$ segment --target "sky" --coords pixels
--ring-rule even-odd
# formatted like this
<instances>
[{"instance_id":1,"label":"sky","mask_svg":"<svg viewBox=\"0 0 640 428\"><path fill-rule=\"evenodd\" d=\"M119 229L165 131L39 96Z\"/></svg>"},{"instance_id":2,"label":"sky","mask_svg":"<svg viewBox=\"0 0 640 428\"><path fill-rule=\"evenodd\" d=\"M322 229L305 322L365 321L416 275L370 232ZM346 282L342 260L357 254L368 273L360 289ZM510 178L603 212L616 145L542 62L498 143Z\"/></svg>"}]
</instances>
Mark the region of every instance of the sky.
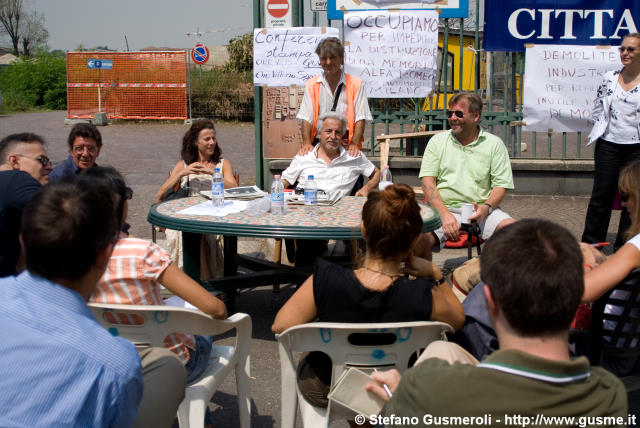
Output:
<instances>
[{"instance_id":1,"label":"sky","mask_svg":"<svg viewBox=\"0 0 640 428\"><path fill-rule=\"evenodd\" d=\"M102 46L117 50L126 50L125 34L128 40L129 50L138 50L149 46L181 48L192 47L196 42L195 36L188 37L184 33L209 30L214 32L202 34L201 42L207 46L226 45L230 39L252 30L253 10L253 0L56 0L24 0L28 9L34 9L45 15L45 25L49 32L49 49L74 50L81 44L86 48Z\"/></svg>"}]
</instances>

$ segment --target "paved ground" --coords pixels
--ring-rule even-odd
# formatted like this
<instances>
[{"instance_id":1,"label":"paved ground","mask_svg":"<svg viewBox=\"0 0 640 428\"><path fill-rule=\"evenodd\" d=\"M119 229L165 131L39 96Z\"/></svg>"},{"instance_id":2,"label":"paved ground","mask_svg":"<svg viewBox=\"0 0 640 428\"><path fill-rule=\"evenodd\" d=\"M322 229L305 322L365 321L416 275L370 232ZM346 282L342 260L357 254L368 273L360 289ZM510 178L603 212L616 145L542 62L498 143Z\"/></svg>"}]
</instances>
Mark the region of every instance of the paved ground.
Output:
<instances>
[{"instance_id":1,"label":"paved ground","mask_svg":"<svg viewBox=\"0 0 640 428\"><path fill-rule=\"evenodd\" d=\"M151 229L146 220L149 206L155 201L155 192L179 157L180 140L187 127L181 124L152 123L110 125L101 128L104 144L99 160L100 165L113 165L123 173L134 191L134 197L130 206L129 217L133 235L149 239ZM279 360L276 343L269 329L276 312L292 293L292 286L285 286L280 293L274 294L269 287L243 291L238 297L235 310L251 314L253 321L253 338L251 346L252 398L252 427L269 427L280 426L280 393ZM516 218L537 217L553 219L567 228L578 238L582 230L588 199L583 197L558 197L512 196L506 198L502 207ZM10 133L29 131L42 135L49 142L48 151L55 164L60 163L67 155L66 137L71 127L63 124L66 112L51 112L5 116L0 116L0 138ZM218 137L225 156L239 172L243 185L255 182L253 124L217 124ZM230 376L213 398L212 408L215 426L238 426L234 378ZM434 257L439 266L459 264L465 258L466 250L445 250ZM242 240L240 244L241 251L259 253L265 245L254 241ZM609 241L613 239L619 216L614 214L610 227ZM521 243L529 246L535 243Z\"/></svg>"}]
</instances>

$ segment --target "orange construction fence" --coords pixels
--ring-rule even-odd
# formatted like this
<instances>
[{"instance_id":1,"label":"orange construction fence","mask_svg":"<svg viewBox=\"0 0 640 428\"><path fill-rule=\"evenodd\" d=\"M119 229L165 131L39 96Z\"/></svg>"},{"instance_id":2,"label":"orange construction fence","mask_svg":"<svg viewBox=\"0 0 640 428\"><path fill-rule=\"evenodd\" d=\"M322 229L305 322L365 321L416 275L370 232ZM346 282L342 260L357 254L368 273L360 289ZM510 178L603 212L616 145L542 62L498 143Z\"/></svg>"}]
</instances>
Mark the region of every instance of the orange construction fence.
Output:
<instances>
[{"instance_id":1,"label":"orange construction fence","mask_svg":"<svg viewBox=\"0 0 640 428\"><path fill-rule=\"evenodd\" d=\"M183 51L151 51L149 52L67 52L67 100L68 118L92 118L98 111L106 113L108 118L123 119L187 119L187 53ZM96 64L95 60L104 61L112 61L112 69L93 68Z\"/></svg>"}]
</instances>

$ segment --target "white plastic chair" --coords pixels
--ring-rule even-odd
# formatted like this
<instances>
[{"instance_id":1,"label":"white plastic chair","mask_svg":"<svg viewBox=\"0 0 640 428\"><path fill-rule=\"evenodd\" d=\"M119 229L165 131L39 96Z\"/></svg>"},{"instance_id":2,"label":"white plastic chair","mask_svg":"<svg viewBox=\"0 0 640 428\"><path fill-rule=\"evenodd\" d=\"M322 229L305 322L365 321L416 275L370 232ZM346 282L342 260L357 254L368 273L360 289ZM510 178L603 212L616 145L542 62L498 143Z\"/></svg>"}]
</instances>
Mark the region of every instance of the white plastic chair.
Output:
<instances>
[{"instance_id":1,"label":"white plastic chair","mask_svg":"<svg viewBox=\"0 0 640 428\"><path fill-rule=\"evenodd\" d=\"M302 352L321 351L329 355L333 364L331 384L332 388L344 370L350 367L391 369L395 368L401 372L406 370L412 354L427 346L430 342L444 339L444 332L454 332L453 328L446 323L433 321L418 321L414 322L388 323L325 323L319 322L304 324L292 327L277 336L279 348L281 367L281 428L294 428L296 418L296 403L299 403L304 427L327 427L330 421L347 415L332 414L331 401L326 409L311 405L301 396L296 379L296 365L293 358L293 352ZM350 343L349 338L354 333L382 334L386 333L393 343L386 345L357 345Z\"/></svg>"},{"instance_id":2,"label":"white plastic chair","mask_svg":"<svg viewBox=\"0 0 640 428\"><path fill-rule=\"evenodd\" d=\"M113 334L126 338L138 346L164 346L164 338L171 333L177 332L204 335L214 335L221 334L235 328L236 332L235 346L213 346L209 364L205 372L198 380L187 386L184 399L177 410L180 427L204 427L205 409L218 387L233 368L235 370L240 423L241 428L250 428L250 390L249 386L250 366L249 351L252 327L252 322L249 314L237 313L224 320L218 320L198 311L172 306L154 306L90 303L89 306L99 323ZM144 324L138 325L115 324L108 321L103 315L107 312L122 314L134 314L144 318Z\"/></svg>"}]
</instances>

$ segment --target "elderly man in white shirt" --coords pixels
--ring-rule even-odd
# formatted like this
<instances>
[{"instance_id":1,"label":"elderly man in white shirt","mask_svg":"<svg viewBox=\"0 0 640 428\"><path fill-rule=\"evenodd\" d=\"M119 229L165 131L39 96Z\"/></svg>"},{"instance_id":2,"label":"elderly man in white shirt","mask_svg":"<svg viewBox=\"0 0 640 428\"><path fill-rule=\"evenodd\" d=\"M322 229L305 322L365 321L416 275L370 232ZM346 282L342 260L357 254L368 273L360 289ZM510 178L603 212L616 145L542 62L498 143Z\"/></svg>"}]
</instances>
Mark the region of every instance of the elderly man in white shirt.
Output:
<instances>
[{"instance_id":1,"label":"elderly man in white shirt","mask_svg":"<svg viewBox=\"0 0 640 428\"><path fill-rule=\"evenodd\" d=\"M313 175L319 189L324 190L328 195L337 193L341 196L350 194L360 174L370 179L362 188L357 191L356 196L366 196L371 188L377 186L381 172L361 153L356 156L351 156L342 145L342 139L346 126L346 119L342 114L334 112L326 112L317 119L321 123L319 137L319 144L311 151L304 155L298 155L294 157L290 165L282 174L282 180L285 187L290 187L299 179L306 179L309 175Z\"/></svg>"},{"instance_id":2,"label":"elderly man in white shirt","mask_svg":"<svg viewBox=\"0 0 640 428\"><path fill-rule=\"evenodd\" d=\"M313 150L303 155L296 155L290 165L282 174L282 180L285 187L291 187L298 179L306 179L309 175L313 175L319 189L324 190L327 194L343 196L350 194L356 182L361 175L366 177L370 180L356 192L356 196L366 196L371 189L377 186L380 176L380 171L360 151L356 156L352 156L342 145L342 139L346 126L346 118L340 113L328 112L321 115L318 120L321 124L319 136L319 142ZM317 256L321 255L327 248L327 241L317 240L297 240L295 261L297 266L312 265Z\"/></svg>"}]
</instances>

